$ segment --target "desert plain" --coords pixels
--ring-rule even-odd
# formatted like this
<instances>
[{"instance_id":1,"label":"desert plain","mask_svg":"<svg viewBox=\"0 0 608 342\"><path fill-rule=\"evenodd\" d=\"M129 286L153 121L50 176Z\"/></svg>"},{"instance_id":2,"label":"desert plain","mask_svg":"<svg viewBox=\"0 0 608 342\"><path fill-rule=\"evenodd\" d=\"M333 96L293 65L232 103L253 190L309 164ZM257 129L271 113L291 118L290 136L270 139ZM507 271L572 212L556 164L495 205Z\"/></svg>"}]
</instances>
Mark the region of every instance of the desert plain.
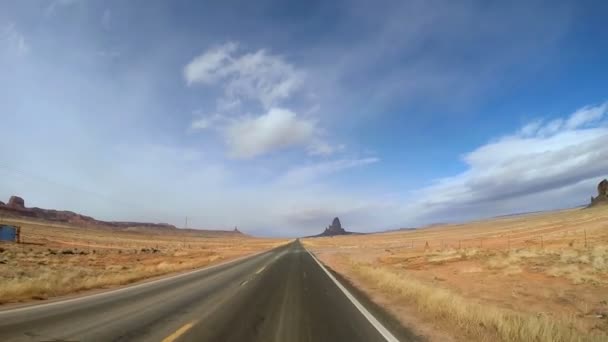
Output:
<instances>
[{"instance_id":1,"label":"desert plain","mask_svg":"<svg viewBox=\"0 0 608 342\"><path fill-rule=\"evenodd\" d=\"M264 251L283 244L289 240L256 238L230 231L180 231L137 229L133 231L110 229L106 227L82 226L22 218L3 218L1 223L21 226L22 243L0 243L0 303L5 304L36 300L42 300L89 290L106 289L172 273L181 272L215 264Z\"/></svg>"},{"instance_id":2,"label":"desert plain","mask_svg":"<svg viewBox=\"0 0 608 342\"><path fill-rule=\"evenodd\" d=\"M304 239L304 246L318 256L320 260L364 292L375 302L384 307L404 324L432 341L608 341L608 205L596 208L576 209L502 217L466 223L438 225L421 229L396 231L377 234L349 235Z\"/></svg>"}]
</instances>

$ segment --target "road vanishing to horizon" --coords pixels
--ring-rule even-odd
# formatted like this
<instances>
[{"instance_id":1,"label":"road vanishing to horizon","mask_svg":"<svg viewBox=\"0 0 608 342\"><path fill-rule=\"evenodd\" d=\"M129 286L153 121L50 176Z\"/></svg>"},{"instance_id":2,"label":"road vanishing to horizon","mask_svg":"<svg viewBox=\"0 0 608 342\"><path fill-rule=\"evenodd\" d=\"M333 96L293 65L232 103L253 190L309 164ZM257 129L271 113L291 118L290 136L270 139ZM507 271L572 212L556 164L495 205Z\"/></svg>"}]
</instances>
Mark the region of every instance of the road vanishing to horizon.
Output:
<instances>
[{"instance_id":1,"label":"road vanishing to horizon","mask_svg":"<svg viewBox=\"0 0 608 342\"><path fill-rule=\"evenodd\" d=\"M0 0L0 225L0 342L188 342L378 342L385 341L608 342L608 1L358 0L319 1L275 0L128 0Z\"/></svg>"},{"instance_id":2,"label":"road vanishing to horizon","mask_svg":"<svg viewBox=\"0 0 608 342\"><path fill-rule=\"evenodd\" d=\"M0 341L159 341L163 342L182 341L272 341L316 342L328 341L377 342L413 341L417 338L407 330L392 322L382 313L376 315L368 310L361 301L324 267L296 240L280 247L249 257L175 276L101 293L37 305L19 307L0 311Z\"/></svg>"}]
</instances>

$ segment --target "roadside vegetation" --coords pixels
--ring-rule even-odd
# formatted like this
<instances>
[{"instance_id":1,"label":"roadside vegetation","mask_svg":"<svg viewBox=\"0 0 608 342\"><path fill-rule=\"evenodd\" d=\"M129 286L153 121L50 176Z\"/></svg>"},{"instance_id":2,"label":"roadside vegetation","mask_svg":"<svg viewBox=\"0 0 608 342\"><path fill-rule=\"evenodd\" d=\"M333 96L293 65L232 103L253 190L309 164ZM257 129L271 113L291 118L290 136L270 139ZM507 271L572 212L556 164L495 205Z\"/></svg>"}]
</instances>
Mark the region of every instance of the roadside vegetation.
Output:
<instances>
[{"instance_id":1,"label":"roadside vegetation","mask_svg":"<svg viewBox=\"0 0 608 342\"><path fill-rule=\"evenodd\" d=\"M482 304L467 299L449 290L427 285L419 281L402 276L386 268L360 264L353 264L353 274L362 279L364 283L377 287L383 292L415 307L429 318L445 322L446 326L451 325L453 330L476 340L527 341L557 342L580 341L606 341L606 335L587 334L575 329L573 320L561 319L556 319L543 314L534 315L519 313Z\"/></svg>"},{"instance_id":2,"label":"roadside vegetation","mask_svg":"<svg viewBox=\"0 0 608 342\"><path fill-rule=\"evenodd\" d=\"M442 341L446 336L436 337L430 331L441 329L454 341L608 341L608 208L584 209L502 218L457 225L444 225L425 229L360 236L348 236L304 240L306 247L315 252L321 260L366 293L400 320L431 340Z\"/></svg>"},{"instance_id":3,"label":"roadside vegetation","mask_svg":"<svg viewBox=\"0 0 608 342\"><path fill-rule=\"evenodd\" d=\"M243 236L215 236L211 232L204 236L177 234L166 234L135 232L125 232L92 228L82 229L75 227L37 222L20 223L25 244L0 243L0 304L32 300L40 300L90 289L107 288L131 283L148 278L198 268L275 247L286 241L277 239L260 239Z\"/></svg>"}]
</instances>

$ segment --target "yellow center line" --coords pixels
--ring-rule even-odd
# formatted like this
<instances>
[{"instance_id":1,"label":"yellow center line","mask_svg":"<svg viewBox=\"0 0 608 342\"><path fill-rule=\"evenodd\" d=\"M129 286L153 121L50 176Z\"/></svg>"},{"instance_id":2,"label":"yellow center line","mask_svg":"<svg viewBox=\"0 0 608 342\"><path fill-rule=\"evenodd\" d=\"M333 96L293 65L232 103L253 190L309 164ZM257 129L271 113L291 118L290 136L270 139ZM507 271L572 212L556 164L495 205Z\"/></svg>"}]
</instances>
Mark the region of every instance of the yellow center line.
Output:
<instances>
[{"instance_id":1,"label":"yellow center line","mask_svg":"<svg viewBox=\"0 0 608 342\"><path fill-rule=\"evenodd\" d=\"M257 271L256 270L256 274L258 274L262 272L263 272L266 267L267 266L264 266L261 268Z\"/></svg>"},{"instance_id":2,"label":"yellow center line","mask_svg":"<svg viewBox=\"0 0 608 342\"><path fill-rule=\"evenodd\" d=\"M173 342L175 341L182 335L192 328L196 322L194 320L193 322L187 323L172 334L163 339L162 342Z\"/></svg>"}]
</instances>

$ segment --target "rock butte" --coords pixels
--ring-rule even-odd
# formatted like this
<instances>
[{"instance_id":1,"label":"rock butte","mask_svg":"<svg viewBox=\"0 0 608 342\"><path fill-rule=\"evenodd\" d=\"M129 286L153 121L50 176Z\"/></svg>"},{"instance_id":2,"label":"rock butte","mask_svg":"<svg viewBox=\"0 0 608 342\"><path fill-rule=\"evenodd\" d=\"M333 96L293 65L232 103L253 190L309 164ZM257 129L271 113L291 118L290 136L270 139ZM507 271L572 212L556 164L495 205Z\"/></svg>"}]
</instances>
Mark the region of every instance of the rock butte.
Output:
<instances>
[{"instance_id":1,"label":"rock butte","mask_svg":"<svg viewBox=\"0 0 608 342\"><path fill-rule=\"evenodd\" d=\"M589 206L594 206L599 205L608 204L608 180L604 179L598 184L597 189L597 193L598 191L597 197L591 197L591 202Z\"/></svg>"},{"instance_id":2,"label":"rock butte","mask_svg":"<svg viewBox=\"0 0 608 342\"><path fill-rule=\"evenodd\" d=\"M335 217L332 222L330 226L326 228L323 234L326 235L338 235L345 234L346 232L342 227L340 221L338 217Z\"/></svg>"}]
</instances>

